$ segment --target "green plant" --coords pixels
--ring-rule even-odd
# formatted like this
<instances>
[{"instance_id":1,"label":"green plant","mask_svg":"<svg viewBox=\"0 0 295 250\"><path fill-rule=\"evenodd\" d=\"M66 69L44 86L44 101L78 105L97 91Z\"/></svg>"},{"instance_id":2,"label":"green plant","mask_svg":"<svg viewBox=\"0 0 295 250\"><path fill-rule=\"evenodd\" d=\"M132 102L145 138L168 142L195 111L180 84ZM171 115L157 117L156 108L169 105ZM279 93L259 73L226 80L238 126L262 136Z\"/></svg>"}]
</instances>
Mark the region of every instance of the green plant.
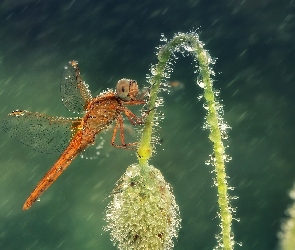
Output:
<instances>
[{"instance_id":1,"label":"green plant","mask_svg":"<svg viewBox=\"0 0 295 250\"><path fill-rule=\"evenodd\" d=\"M216 93L213 89L211 77L214 73L211 66L214 62L200 40L198 34L194 32L176 34L169 42L163 37L165 44L159 47L157 64L151 67L151 75L148 80L151 86L148 108L149 112L146 118L137 153L139 163L128 167L126 172L118 182L112 194L113 199L108 207L106 219L108 223L107 230L111 231L112 240L121 249L171 249L173 245L172 238L176 237L180 224L179 212L171 188L164 180L159 170L158 170L148 164L154 150L153 145L153 129L157 119L158 92L160 87L171 74L173 60L176 52L191 54L195 59L197 71L201 75L196 83L204 90L205 108L207 110L205 126L210 131L209 138L213 145L213 152L211 156L211 162L214 167L216 175L214 181L218 191L219 216L221 220L220 226L221 230L218 239L218 248L229 250L233 249L234 243L231 227L233 210L229 204L230 198L228 194L227 176L225 170L225 162L230 159L225 153L225 148L222 140L227 137L226 131L229 127L222 118L223 107L216 99ZM163 222L158 222L161 217Z\"/></svg>"},{"instance_id":2,"label":"green plant","mask_svg":"<svg viewBox=\"0 0 295 250\"><path fill-rule=\"evenodd\" d=\"M281 231L278 236L279 236L279 249L284 250L291 250L295 249L295 183L292 189L289 194L292 200L293 200L293 204L287 209L286 213L289 217L283 221L281 228L282 227Z\"/></svg>"}]
</instances>

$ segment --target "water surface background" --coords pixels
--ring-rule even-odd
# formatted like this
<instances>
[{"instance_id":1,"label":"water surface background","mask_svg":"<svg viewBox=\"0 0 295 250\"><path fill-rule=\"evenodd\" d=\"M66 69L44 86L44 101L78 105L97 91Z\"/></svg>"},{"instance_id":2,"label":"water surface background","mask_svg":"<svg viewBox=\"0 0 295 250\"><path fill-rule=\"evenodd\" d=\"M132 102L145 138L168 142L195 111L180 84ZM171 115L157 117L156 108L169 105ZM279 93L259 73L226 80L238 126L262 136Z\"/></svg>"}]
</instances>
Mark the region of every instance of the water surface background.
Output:
<instances>
[{"instance_id":1,"label":"water surface background","mask_svg":"<svg viewBox=\"0 0 295 250\"><path fill-rule=\"evenodd\" d=\"M70 59L78 60L84 80L89 84L93 95L97 95L101 90L113 87L118 79L125 77L135 79L143 85L151 64L156 62L155 47L159 45L161 33L170 39L177 31L186 32L199 27L201 38L213 57L218 59L214 69L217 73L215 77L215 87L221 90L220 97L223 101L226 120L233 129L229 131L228 152L234 159L227 165L230 185L236 187L230 194L240 198L232 203L238 209L235 217L241 220L232 224L236 239L244 245L236 249L252 249L263 250L276 249L281 221L290 202L288 194L295 180L294 147L294 102L295 6L295 1L208 1L202 0L180 1L96 1L92 0L78 1L52 1L17 0L0 2L0 119L13 110L22 109L40 112L55 116L73 116L63 106L59 91L62 68ZM103 231L103 213L108 203L107 197L116 182L128 166L137 161L134 152L112 148L107 143L102 155L95 160L76 159L69 168L29 211L20 210L24 201L40 179L58 158L59 154L41 154L11 138L0 130L0 174L0 249L114 249L107 233ZM204 164L211 152L211 145L208 141L208 132L202 129L204 118L203 101L197 100L202 91L194 85L196 77L190 59L180 56L170 80L180 80L185 86L181 89L174 89L170 95L164 94L165 105L162 109L166 116L158 135L162 142L150 163L160 169L168 182L172 184L182 217L182 227L175 245L176 250L212 249L216 244L215 235L218 229L216 189L213 185L212 167Z\"/></svg>"}]
</instances>

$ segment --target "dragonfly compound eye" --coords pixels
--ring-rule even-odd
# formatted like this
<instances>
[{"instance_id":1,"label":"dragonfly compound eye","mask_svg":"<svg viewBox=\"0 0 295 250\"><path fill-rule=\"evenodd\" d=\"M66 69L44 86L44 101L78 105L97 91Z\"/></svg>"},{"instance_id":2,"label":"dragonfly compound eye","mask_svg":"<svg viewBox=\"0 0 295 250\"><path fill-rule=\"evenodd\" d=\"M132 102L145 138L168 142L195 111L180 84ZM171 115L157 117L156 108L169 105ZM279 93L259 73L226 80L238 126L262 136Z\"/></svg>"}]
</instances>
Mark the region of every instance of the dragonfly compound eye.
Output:
<instances>
[{"instance_id":1,"label":"dragonfly compound eye","mask_svg":"<svg viewBox=\"0 0 295 250\"><path fill-rule=\"evenodd\" d=\"M121 99L125 101L128 101L132 99L137 95L138 91L138 86L136 81L124 78L124 79L119 80L117 84L116 90L119 97Z\"/></svg>"}]
</instances>

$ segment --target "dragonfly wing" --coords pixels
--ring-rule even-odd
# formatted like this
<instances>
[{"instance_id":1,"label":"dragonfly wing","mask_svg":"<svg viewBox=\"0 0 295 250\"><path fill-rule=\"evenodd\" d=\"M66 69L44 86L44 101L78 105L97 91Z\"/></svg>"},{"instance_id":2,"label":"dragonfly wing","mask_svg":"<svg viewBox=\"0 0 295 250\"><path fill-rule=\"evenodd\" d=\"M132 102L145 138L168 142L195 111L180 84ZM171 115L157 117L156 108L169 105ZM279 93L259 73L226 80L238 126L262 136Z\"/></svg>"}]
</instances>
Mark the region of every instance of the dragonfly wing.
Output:
<instances>
[{"instance_id":1,"label":"dragonfly wing","mask_svg":"<svg viewBox=\"0 0 295 250\"><path fill-rule=\"evenodd\" d=\"M6 117L2 123L2 126L5 132L7 132L10 136L15 138L24 144L34 148L36 151L43 152L51 153L56 152L62 152L67 146L74 132L76 132L78 127L81 123L81 119L75 119L59 117L53 117L38 113L26 111L20 111L18 110L11 113Z\"/></svg>"},{"instance_id":2,"label":"dragonfly wing","mask_svg":"<svg viewBox=\"0 0 295 250\"><path fill-rule=\"evenodd\" d=\"M92 98L90 90L88 89L88 85L82 80L78 66L78 62L74 61L70 61L68 66L65 66L62 74L61 87L61 92L62 100L66 108L70 111L77 113L83 113L87 104Z\"/></svg>"}]
</instances>

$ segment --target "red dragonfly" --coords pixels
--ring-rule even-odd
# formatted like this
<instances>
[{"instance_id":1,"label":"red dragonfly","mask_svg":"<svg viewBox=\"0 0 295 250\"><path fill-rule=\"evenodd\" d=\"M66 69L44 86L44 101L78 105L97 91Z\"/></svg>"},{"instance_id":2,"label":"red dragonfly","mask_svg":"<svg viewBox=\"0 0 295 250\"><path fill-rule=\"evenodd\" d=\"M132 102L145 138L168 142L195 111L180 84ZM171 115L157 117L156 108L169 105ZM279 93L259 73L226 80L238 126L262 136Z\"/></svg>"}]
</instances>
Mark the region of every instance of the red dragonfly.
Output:
<instances>
[{"instance_id":1,"label":"red dragonfly","mask_svg":"<svg viewBox=\"0 0 295 250\"><path fill-rule=\"evenodd\" d=\"M40 196L59 176L70 164L77 155L86 149L89 145L93 145L97 134L106 129L114 121L116 121L113 132L111 142L113 146L121 148L132 148L136 143L125 144L122 113L124 113L133 125L142 123L142 118L137 116L128 109L125 105L134 105L145 104L146 101L139 97L137 81L127 79L123 79L119 80L116 87L116 91L106 91L93 99L86 83L82 80L77 61L69 61L70 66L65 67L61 83L61 93L63 103L68 110L75 112L84 114L83 118L75 118L53 117L34 112L17 110L9 114L3 121L3 128L10 136L15 137L23 143L32 147L38 151L45 152L64 151L56 162L40 181L25 202L23 206L23 210L29 209L32 205ZM121 145L115 145L115 139L118 128L120 132Z\"/></svg>"}]
</instances>

